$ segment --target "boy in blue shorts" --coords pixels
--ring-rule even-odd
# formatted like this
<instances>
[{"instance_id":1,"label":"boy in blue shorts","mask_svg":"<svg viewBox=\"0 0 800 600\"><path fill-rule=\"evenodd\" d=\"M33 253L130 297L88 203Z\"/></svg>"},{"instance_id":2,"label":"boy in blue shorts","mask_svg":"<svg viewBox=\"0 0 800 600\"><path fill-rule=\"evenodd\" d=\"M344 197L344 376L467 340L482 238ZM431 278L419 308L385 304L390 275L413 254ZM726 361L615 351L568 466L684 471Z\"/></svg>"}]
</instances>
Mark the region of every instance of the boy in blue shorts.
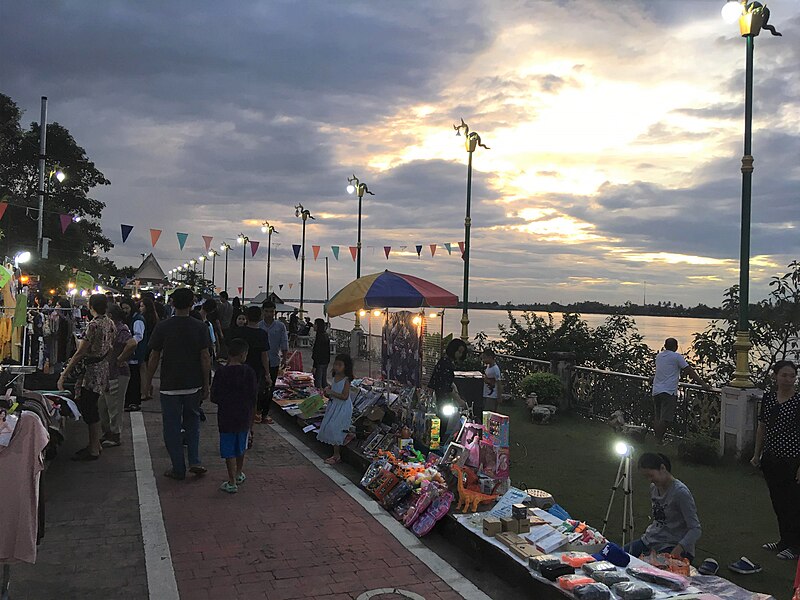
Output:
<instances>
[{"instance_id":1,"label":"boy in blue shorts","mask_svg":"<svg viewBox=\"0 0 800 600\"><path fill-rule=\"evenodd\" d=\"M237 338L228 343L228 363L216 371L211 390L211 401L218 405L218 424L220 435L220 455L226 461L228 480L221 483L220 490L230 494L238 492L238 488L246 479L242 469L247 448L248 437L257 400L258 388L257 376L253 369L245 363L249 348L244 340Z\"/></svg>"}]
</instances>

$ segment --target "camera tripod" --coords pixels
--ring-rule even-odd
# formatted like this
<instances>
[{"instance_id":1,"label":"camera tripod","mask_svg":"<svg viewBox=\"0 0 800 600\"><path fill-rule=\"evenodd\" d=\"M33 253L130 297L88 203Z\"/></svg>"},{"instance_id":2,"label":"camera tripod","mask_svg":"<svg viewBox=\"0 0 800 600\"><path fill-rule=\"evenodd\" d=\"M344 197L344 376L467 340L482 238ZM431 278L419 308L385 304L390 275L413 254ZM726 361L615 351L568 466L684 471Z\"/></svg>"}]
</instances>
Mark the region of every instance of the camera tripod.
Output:
<instances>
[{"instance_id":1,"label":"camera tripod","mask_svg":"<svg viewBox=\"0 0 800 600\"><path fill-rule=\"evenodd\" d=\"M634 525L632 487L632 458L630 449L629 449L621 456L618 471L613 485L611 489L611 495L601 534L605 535L605 531L609 521L617 490L622 486L623 496L622 546L626 545L626 540L633 541L634 533Z\"/></svg>"}]
</instances>

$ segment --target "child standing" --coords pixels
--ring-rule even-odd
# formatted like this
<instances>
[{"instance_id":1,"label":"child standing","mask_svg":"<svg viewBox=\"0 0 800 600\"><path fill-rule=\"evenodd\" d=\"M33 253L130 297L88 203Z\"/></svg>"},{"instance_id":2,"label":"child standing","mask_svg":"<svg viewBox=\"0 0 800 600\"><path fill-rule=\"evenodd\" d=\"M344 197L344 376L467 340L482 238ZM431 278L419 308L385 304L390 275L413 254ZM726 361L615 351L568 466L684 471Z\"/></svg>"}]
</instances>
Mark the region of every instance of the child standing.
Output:
<instances>
[{"instance_id":1,"label":"child standing","mask_svg":"<svg viewBox=\"0 0 800 600\"><path fill-rule=\"evenodd\" d=\"M333 381L330 386L325 387L324 392L329 401L324 418L317 436L318 440L333 446L333 455L324 461L331 465L341 462L340 448L351 426L353 406L350 396L350 384L353 377L353 362L351 356L344 354L340 354L335 357L332 371Z\"/></svg>"},{"instance_id":2,"label":"child standing","mask_svg":"<svg viewBox=\"0 0 800 600\"><path fill-rule=\"evenodd\" d=\"M238 488L246 479L243 469L244 457L247 449L248 437L258 392L258 386L256 374L251 367L245 364L249 348L247 342L238 338L230 341L228 345L228 363L216 371L211 390L211 401L218 405L218 424L220 435L220 455L225 460L229 479L221 484L220 490L231 494L238 492Z\"/></svg>"},{"instance_id":3,"label":"child standing","mask_svg":"<svg viewBox=\"0 0 800 600\"><path fill-rule=\"evenodd\" d=\"M482 410L496 412L500 395L500 388L501 372L496 362L496 356L494 351L489 348L485 348L481 355L482 362L486 365L484 376L483 397L483 405ZM476 417L480 416L482 412L476 412Z\"/></svg>"}]
</instances>

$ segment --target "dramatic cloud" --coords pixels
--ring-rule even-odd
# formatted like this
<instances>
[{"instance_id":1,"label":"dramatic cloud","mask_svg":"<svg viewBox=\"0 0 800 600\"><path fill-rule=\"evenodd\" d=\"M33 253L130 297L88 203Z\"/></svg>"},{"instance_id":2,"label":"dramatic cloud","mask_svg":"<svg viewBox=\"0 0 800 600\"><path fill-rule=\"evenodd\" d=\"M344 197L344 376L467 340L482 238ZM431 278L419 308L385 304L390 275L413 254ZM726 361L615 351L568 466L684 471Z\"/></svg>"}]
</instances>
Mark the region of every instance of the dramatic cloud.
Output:
<instances>
[{"instance_id":1,"label":"dramatic cloud","mask_svg":"<svg viewBox=\"0 0 800 600\"><path fill-rule=\"evenodd\" d=\"M39 95L50 96L50 118L66 125L113 184L97 194L108 206L101 225L117 245L110 255L121 263L136 264L150 248L148 227L165 230L155 252L166 269L185 262L203 250L202 234L232 243L239 232L266 243L258 227L266 218L275 224L272 282L297 283L300 271L291 247L300 241L300 223L293 211L300 202L316 215L307 228L308 249L319 244L330 259L331 287L336 290L355 275L348 247L355 244L357 200L343 190L353 171L376 193L364 199L364 273L388 267L425 276L459 292L463 265L457 243L464 239L466 152L451 126L463 116L491 149L474 153L471 296L489 300L638 300L640 283L647 280L649 299L717 303L723 289L737 282L744 45L736 30L720 21L718 0L687 3L595 0L403 3L286 1L219 3L178 0L171 2L117 0L100 4L25 2L4 7L0 90L20 103L34 121ZM756 43L753 217L753 298L764 293L766 281L799 253L798 221L800 134L800 7L793 0L774 0L771 19L785 37L760 36ZM324 261L308 259L308 296L325 296ZM264 252L248 265L248 285L263 285ZM242 248L229 255L229 287L239 285ZM136 226L126 245L120 244L119 223ZM190 233L184 252L178 250L176 231ZM341 245L340 261L333 260L330 245ZM387 262L383 246L393 246ZM431 258L430 243L440 244Z\"/></svg>"}]
</instances>

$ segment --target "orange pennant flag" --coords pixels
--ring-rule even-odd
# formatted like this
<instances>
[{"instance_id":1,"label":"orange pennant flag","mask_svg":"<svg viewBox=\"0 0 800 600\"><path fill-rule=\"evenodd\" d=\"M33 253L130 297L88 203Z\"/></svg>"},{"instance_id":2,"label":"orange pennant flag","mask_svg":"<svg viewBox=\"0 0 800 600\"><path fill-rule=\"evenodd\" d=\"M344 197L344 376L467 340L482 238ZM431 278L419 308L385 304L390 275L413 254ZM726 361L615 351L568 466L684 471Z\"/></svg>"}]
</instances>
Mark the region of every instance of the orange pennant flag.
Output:
<instances>
[{"instance_id":1,"label":"orange pennant flag","mask_svg":"<svg viewBox=\"0 0 800 600\"><path fill-rule=\"evenodd\" d=\"M152 245L154 248L156 244L159 239L162 232L162 230L154 229L150 229L151 239Z\"/></svg>"},{"instance_id":2,"label":"orange pennant flag","mask_svg":"<svg viewBox=\"0 0 800 600\"><path fill-rule=\"evenodd\" d=\"M435 257L435 255L437 248L437 244L430 244L430 249L432 258L434 255Z\"/></svg>"},{"instance_id":3,"label":"orange pennant flag","mask_svg":"<svg viewBox=\"0 0 800 600\"><path fill-rule=\"evenodd\" d=\"M317 245L312 245L312 249L314 260L316 261L320 252L321 246Z\"/></svg>"}]
</instances>

